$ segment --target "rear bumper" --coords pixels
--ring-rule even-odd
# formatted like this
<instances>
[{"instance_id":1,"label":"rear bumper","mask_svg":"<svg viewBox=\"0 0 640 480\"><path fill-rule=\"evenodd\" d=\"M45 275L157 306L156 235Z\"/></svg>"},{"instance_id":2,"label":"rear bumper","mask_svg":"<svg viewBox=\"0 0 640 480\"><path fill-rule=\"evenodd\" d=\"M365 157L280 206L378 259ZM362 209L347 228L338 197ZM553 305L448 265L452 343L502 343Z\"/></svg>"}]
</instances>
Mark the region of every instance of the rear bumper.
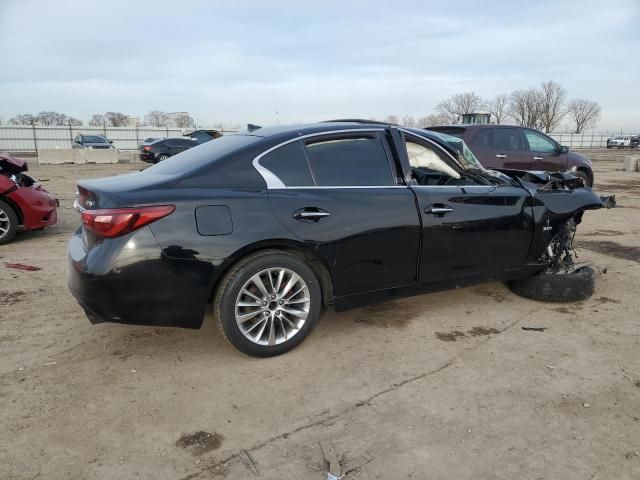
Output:
<instances>
[{"instance_id":1,"label":"rear bumper","mask_svg":"<svg viewBox=\"0 0 640 480\"><path fill-rule=\"evenodd\" d=\"M154 163L155 161L155 156L153 153L149 152L140 152L139 155L139 159L148 163Z\"/></svg>"},{"instance_id":2,"label":"rear bumper","mask_svg":"<svg viewBox=\"0 0 640 480\"><path fill-rule=\"evenodd\" d=\"M87 251L80 228L71 238L67 252L67 277L69 289L93 324L107 322L142 325L169 326L188 328L199 328L203 320L209 297L209 284L205 279L208 272L206 263L165 258L148 229L143 229L131 235L107 241ZM134 250L130 248L130 239L136 246Z\"/></svg>"}]
</instances>

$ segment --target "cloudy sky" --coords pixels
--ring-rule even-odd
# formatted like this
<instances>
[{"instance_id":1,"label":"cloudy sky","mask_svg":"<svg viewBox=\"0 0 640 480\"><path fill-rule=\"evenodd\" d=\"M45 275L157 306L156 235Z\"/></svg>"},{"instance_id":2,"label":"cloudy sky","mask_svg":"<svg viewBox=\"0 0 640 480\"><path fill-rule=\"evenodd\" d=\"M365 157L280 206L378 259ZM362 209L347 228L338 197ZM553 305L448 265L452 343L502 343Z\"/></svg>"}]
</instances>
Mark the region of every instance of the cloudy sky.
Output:
<instances>
[{"instance_id":1,"label":"cloudy sky","mask_svg":"<svg viewBox=\"0 0 640 480\"><path fill-rule=\"evenodd\" d=\"M640 127L640 0L578 1L364 1L211 1L113 0L107 1L0 0L0 115L6 121L15 114L53 110L87 120L91 114L114 110L140 117L150 110L189 111L200 124L229 123L275 124L277 110L281 124L345 117L384 118L387 114L422 116L431 113L439 100L458 92L473 91L485 98L552 79L564 84L570 97L590 98L601 103L604 112L598 129Z\"/></svg>"}]
</instances>

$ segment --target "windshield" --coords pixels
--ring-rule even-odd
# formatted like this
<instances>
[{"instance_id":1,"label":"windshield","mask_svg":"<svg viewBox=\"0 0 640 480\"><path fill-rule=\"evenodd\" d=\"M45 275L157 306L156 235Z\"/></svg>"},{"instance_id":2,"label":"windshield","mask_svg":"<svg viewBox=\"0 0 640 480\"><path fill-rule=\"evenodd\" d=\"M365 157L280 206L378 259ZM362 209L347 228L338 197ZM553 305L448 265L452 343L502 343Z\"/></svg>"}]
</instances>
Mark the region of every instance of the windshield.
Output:
<instances>
[{"instance_id":1,"label":"windshield","mask_svg":"<svg viewBox=\"0 0 640 480\"><path fill-rule=\"evenodd\" d=\"M99 136L82 135L82 142L85 143L107 143L107 142L106 138Z\"/></svg>"},{"instance_id":2,"label":"windshield","mask_svg":"<svg viewBox=\"0 0 640 480\"><path fill-rule=\"evenodd\" d=\"M624 138L620 136L617 136L612 139L616 140L624 140Z\"/></svg>"},{"instance_id":3,"label":"windshield","mask_svg":"<svg viewBox=\"0 0 640 480\"><path fill-rule=\"evenodd\" d=\"M462 139L449 135L437 132L430 132L444 141L452 148L459 153L458 160L465 169L484 169L473 153Z\"/></svg>"}]
</instances>

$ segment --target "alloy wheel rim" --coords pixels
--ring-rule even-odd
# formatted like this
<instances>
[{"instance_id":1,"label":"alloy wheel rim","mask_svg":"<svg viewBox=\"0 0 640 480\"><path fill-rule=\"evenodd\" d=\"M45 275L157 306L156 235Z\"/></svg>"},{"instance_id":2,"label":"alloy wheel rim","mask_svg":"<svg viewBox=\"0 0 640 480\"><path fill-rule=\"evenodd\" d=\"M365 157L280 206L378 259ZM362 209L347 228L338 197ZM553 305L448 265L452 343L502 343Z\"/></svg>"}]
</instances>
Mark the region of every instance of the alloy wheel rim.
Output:
<instances>
[{"instance_id":1,"label":"alloy wheel rim","mask_svg":"<svg viewBox=\"0 0 640 480\"><path fill-rule=\"evenodd\" d=\"M8 215L4 210L0 209L0 238L4 237L7 234L9 230L10 225L10 221Z\"/></svg>"},{"instance_id":2,"label":"alloy wheel rim","mask_svg":"<svg viewBox=\"0 0 640 480\"><path fill-rule=\"evenodd\" d=\"M235 303L235 317L237 325L241 332L247 339L256 344L266 346L273 346L281 344L291 339L299 332L306 322L309 313L310 301L309 289L305 281L295 272L286 268L277 267L263 270L253 275L241 288Z\"/></svg>"}]
</instances>

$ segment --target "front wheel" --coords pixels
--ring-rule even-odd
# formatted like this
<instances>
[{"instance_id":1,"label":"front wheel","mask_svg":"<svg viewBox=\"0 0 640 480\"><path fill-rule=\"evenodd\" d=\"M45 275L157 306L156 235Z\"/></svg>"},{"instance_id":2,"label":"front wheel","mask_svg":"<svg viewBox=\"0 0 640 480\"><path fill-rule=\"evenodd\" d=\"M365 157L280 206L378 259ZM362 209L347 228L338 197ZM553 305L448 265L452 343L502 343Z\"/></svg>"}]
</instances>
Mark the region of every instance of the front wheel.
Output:
<instances>
[{"instance_id":1,"label":"front wheel","mask_svg":"<svg viewBox=\"0 0 640 480\"><path fill-rule=\"evenodd\" d=\"M0 200L0 245L8 243L13 239L17 230L18 224L17 216L13 208L6 203Z\"/></svg>"},{"instance_id":2,"label":"front wheel","mask_svg":"<svg viewBox=\"0 0 640 480\"><path fill-rule=\"evenodd\" d=\"M313 270L297 256L274 250L257 253L242 260L227 273L216 293L214 304L214 313L223 332L228 341L245 354L260 357L274 356L287 352L302 342L315 326L320 316L322 299L320 284Z\"/></svg>"},{"instance_id":3,"label":"front wheel","mask_svg":"<svg viewBox=\"0 0 640 480\"><path fill-rule=\"evenodd\" d=\"M583 179L585 186L589 187L590 189L593 185L590 177L585 171L579 170L578 169L573 175L582 179Z\"/></svg>"},{"instance_id":4,"label":"front wheel","mask_svg":"<svg viewBox=\"0 0 640 480\"><path fill-rule=\"evenodd\" d=\"M551 302L572 302L586 299L593 295L595 288L595 271L590 267L586 266L567 273L542 273L534 276L512 281L508 283L509 288L516 294L529 299Z\"/></svg>"}]
</instances>

